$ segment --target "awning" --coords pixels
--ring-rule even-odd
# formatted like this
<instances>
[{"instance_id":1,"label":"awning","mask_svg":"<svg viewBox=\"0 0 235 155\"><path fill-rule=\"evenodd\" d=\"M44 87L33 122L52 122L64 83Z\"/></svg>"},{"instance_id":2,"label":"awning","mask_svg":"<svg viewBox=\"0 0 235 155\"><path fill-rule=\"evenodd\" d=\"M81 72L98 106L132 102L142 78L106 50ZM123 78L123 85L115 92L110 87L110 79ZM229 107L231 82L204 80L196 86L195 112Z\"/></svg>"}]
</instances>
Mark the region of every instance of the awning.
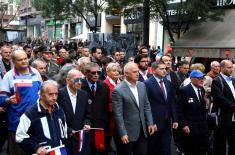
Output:
<instances>
[{"instance_id":1,"label":"awning","mask_svg":"<svg viewBox=\"0 0 235 155\"><path fill-rule=\"evenodd\" d=\"M172 46L173 48L174 54L178 56L184 56L207 57L217 58L226 57L235 57L235 25L234 27L235 19L235 9L229 9L225 11L225 15L223 16L224 20L223 22L219 21L216 22L210 21L202 23L199 25L191 27L189 31Z\"/></svg>"}]
</instances>

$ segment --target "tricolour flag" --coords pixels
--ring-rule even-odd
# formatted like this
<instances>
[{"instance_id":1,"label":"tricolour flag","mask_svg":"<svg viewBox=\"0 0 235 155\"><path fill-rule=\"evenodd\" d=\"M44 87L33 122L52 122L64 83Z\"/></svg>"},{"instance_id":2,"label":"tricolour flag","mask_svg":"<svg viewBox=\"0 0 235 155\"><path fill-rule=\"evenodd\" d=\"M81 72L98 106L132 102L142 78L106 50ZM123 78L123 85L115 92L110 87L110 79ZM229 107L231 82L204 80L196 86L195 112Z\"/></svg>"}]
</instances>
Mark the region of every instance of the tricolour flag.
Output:
<instances>
[{"instance_id":1,"label":"tricolour flag","mask_svg":"<svg viewBox=\"0 0 235 155\"><path fill-rule=\"evenodd\" d=\"M14 85L17 87L32 87L32 77L30 76L15 76L14 79Z\"/></svg>"},{"instance_id":2,"label":"tricolour flag","mask_svg":"<svg viewBox=\"0 0 235 155\"><path fill-rule=\"evenodd\" d=\"M64 145L54 148L53 148L49 150L48 151L49 155L67 155L66 149L65 149Z\"/></svg>"},{"instance_id":3,"label":"tricolour flag","mask_svg":"<svg viewBox=\"0 0 235 155\"><path fill-rule=\"evenodd\" d=\"M78 151L81 152L82 150L84 139L85 134L84 130L79 130L78 133Z\"/></svg>"}]
</instances>

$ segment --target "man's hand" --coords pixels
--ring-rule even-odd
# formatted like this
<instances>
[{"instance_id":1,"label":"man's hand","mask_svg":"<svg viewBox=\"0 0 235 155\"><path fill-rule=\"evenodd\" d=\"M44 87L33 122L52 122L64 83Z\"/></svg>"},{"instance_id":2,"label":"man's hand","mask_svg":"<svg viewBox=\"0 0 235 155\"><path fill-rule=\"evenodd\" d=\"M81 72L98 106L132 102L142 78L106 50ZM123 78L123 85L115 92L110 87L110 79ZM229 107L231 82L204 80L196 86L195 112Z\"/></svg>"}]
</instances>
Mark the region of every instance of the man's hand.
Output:
<instances>
[{"instance_id":1,"label":"man's hand","mask_svg":"<svg viewBox=\"0 0 235 155\"><path fill-rule=\"evenodd\" d=\"M179 128L178 127L178 123L177 122L173 122L172 128L175 129Z\"/></svg>"},{"instance_id":2,"label":"man's hand","mask_svg":"<svg viewBox=\"0 0 235 155\"><path fill-rule=\"evenodd\" d=\"M129 136L125 135L121 137L121 140L123 144L125 144L129 143L128 137Z\"/></svg>"},{"instance_id":3,"label":"man's hand","mask_svg":"<svg viewBox=\"0 0 235 155\"><path fill-rule=\"evenodd\" d=\"M14 94L13 96L10 97L5 100L7 103L16 104L17 104L16 98Z\"/></svg>"},{"instance_id":4,"label":"man's hand","mask_svg":"<svg viewBox=\"0 0 235 155\"><path fill-rule=\"evenodd\" d=\"M47 154L47 150L43 147L39 147L36 153L38 154L36 155L46 155Z\"/></svg>"},{"instance_id":5,"label":"man's hand","mask_svg":"<svg viewBox=\"0 0 235 155\"><path fill-rule=\"evenodd\" d=\"M184 133L189 134L190 132L190 130L188 126L185 126L183 129L183 131Z\"/></svg>"},{"instance_id":6,"label":"man's hand","mask_svg":"<svg viewBox=\"0 0 235 155\"><path fill-rule=\"evenodd\" d=\"M0 114L5 112L5 109L2 107L0 107Z\"/></svg>"},{"instance_id":7,"label":"man's hand","mask_svg":"<svg viewBox=\"0 0 235 155\"><path fill-rule=\"evenodd\" d=\"M85 132L89 132L89 131L91 127L90 125L84 125L83 130L84 128Z\"/></svg>"},{"instance_id":8,"label":"man's hand","mask_svg":"<svg viewBox=\"0 0 235 155\"><path fill-rule=\"evenodd\" d=\"M148 127L148 131L150 135L153 135L154 133L157 129L156 125L149 125Z\"/></svg>"}]
</instances>

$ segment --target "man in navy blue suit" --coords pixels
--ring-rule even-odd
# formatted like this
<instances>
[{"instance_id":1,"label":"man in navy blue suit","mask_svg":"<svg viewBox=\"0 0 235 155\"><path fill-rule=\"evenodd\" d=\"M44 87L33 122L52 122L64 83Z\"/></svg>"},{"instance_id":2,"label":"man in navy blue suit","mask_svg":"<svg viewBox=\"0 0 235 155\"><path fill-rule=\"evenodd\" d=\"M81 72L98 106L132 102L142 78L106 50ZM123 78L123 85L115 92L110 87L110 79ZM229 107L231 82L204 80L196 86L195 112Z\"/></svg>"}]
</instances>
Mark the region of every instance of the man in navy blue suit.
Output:
<instances>
[{"instance_id":1,"label":"man in navy blue suit","mask_svg":"<svg viewBox=\"0 0 235 155\"><path fill-rule=\"evenodd\" d=\"M146 86L147 92L151 107L151 109L153 117L154 124L156 124L158 129L149 139L148 151L148 155L170 155L171 153L171 128L176 129L178 128L178 123L176 110L174 102L174 98L171 83L165 77L167 72L166 71L166 65L162 62L154 62L152 65L153 76L144 82ZM173 124L170 123L173 122Z\"/></svg>"},{"instance_id":2,"label":"man in navy blue suit","mask_svg":"<svg viewBox=\"0 0 235 155\"><path fill-rule=\"evenodd\" d=\"M206 154L208 147L208 126L206 118L206 105L204 97L205 95L205 91L203 87L204 74L202 73L198 70L193 70L190 74L191 83L185 86L180 89L180 94L177 101L177 104L179 112L179 128L182 133L180 134L181 136L181 148L185 155L206 155Z\"/></svg>"}]
</instances>

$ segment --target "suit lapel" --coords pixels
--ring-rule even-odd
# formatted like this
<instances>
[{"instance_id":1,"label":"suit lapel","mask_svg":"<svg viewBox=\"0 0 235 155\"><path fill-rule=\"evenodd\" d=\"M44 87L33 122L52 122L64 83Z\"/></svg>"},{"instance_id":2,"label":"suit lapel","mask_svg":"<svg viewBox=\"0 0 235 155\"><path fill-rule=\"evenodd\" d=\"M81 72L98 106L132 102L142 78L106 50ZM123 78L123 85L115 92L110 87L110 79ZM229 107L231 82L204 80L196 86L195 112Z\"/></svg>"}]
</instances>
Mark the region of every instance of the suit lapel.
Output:
<instances>
[{"instance_id":1,"label":"suit lapel","mask_svg":"<svg viewBox=\"0 0 235 155\"><path fill-rule=\"evenodd\" d=\"M157 81L154 76L152 77L153 87L155 87L155 89L160 91L161 95L161 96L165 101L165 98L163 92L162 92L160 87Z\"/></svg>"},{"instance_id":2,"label":"suit lapel","mask_svg":"<svg viewBox=\"0 0 235 155\"><path fill-rule=\"evenodd\" d=\"M227 89L227 93L228 91L232 97L233 98L234 98L232 92L232 91L229 86L228 84L222 76L223 75L218 75L221 76L222 81L224 85L224 89ZM233 87L234 85L235 86L234 80L232 78ZM234 87L234 88L235 88L235 87Z\"/></svg>"},{"instance_id":3,"label":"suit lapel","mask_svg":"<svg viewBox=\"0 0 235 155\"><path fill-rule=\"evenodd\" d=\"M67 104L68 108L71 114L75 115L73 109L72 103L70 99L70 97L68 93L67 87L65 87L65 93L66 91L65 95L65 99L68 101ZM77 106L76 107L77 109Z\"/></svg>"},{"instance_id":4,"label":"suit lapel","mask_svg":"<svg viewBox=\"0 0 235 155\"><path fill-rule=\"evenodd\" d=\"M190 89L191 93L188 94L193 94L194 98L196 98L198 103L202 103L199 101L199 99L195 91L194 90L194 89L190 83L189 86L190 84Z\"/></svg>"},{"instance_id":5,"label":"suit lapel","mask_svg":"<svg viewBox=\"0 0 235 155\"><path fill-rule=\"evenodd\" d=\"M125 91L131 98L135 103L135 104L138 108L137 102L134 96L134 95L130 89L127 83L124 81L124 87ZM138 88L137 87L137 89L138 89ZM138 95L139 97L139 94Z\"/></svg>"}]
</instances>

